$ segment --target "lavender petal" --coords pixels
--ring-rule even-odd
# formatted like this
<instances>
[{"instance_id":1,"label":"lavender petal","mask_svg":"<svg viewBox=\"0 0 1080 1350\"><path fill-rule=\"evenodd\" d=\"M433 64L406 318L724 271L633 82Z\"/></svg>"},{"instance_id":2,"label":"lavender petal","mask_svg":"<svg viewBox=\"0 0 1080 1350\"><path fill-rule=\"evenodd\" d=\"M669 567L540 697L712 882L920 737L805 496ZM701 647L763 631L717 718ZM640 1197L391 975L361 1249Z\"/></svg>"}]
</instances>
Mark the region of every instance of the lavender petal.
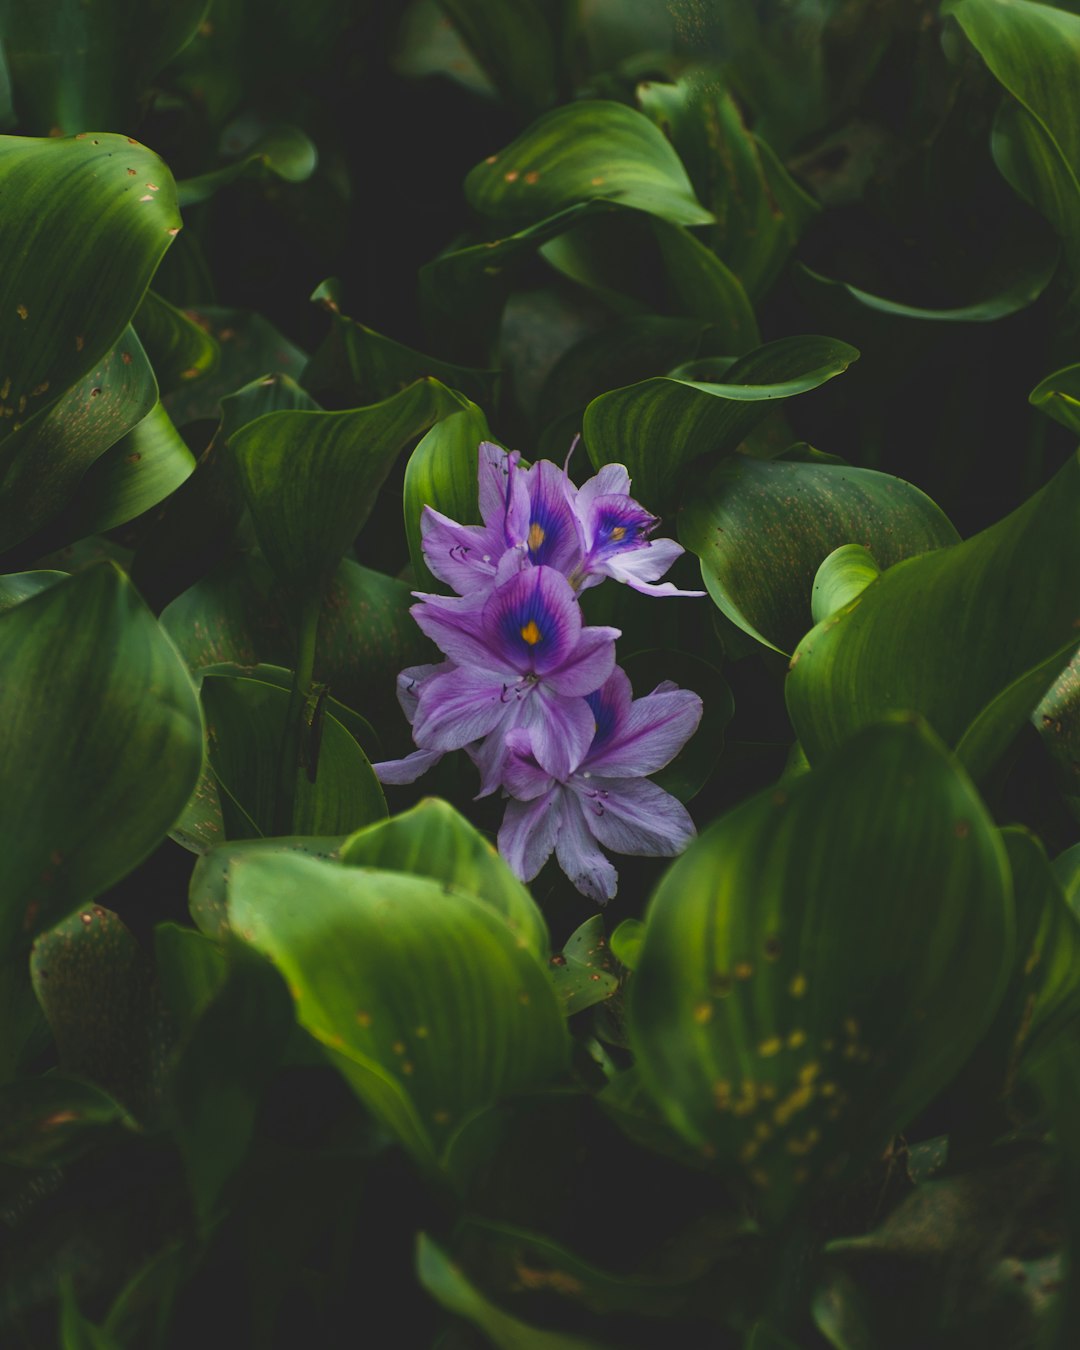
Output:
<instances>
[{"instance_id":1,"label":"lavender petal","mask_svg":"<svg viewBox=\"0 0 1080 1350\"><path fill-rule=\"evenodd\" d=\"M566 792L561 824L556 841L556 854L560 866L578 890L600 904L605 904L616 895L617 887L617 871L599 849L587 825L576 793Z\"/></svg>"},{"instance_id":2,"label":"lavender petal","mask_svg":"<svg viewBox=\"0 0 1080 1350\"><path fill-rule=\"evenodd\" d=\"M391 785L404 785L413 783L425 772L439 762L443 756L441 751L418 750L399 760L379 762L371 765L380 783Z\"/></svg>"},{"instance_id":3,"label":"lavender petal","mask_svg":"<svg viewBox=\"0 0 1080 1350\"><path fill-rule=\"evenodd\" d=\"M672 760L697 728L702 715L702 699L690 690L672 689L653 693L635 701L625 709L617 723L603 740L597 737L582 766L592 773L614 778L623 777L641 778L657 771Z\"/></svg>"},{"instance_id":4,"label":"lavender petal","mask_svg":"<svg viewBox=\"0 0 1080 1350\"><path fill-rule=\"evenodd\" d=\"M584 778L576 775L572 787L590 832L603 845L615 852L639 856L674 856L684 849L696 833L693 823L685 808L677 799L647 779Z\"/></svg>"},{"instance_id":5,"label":"lavender petal","mask_svg":"<svg viewBox=\"0 0 1080 1350\"><path fill-rule=\"evenodd\" d=\"M615 661L614 639L621 635L620 630L608 627L596 626L582 629L574 649L557 668L549 670L543 677L545 685L556 693L565 697L583 696L597 690L611 674Z\"/></svg>"},{"instance_id":6,"label":"lavender petal","mask_svg":"<svg viewBox=\"0 0 1080 1350\"><path fill-rule=\"evenodd\" d=\"M537 799L527 802L509 801L497 839L498 850L511 869L520 880L527 882L535 878L554 849L566 804L566 794L563 788L556 786Z\"/></svg>"},{"instance_id":7,"label":"lavender petal","mask_svg":"<svg viewBox=\"0 0 1080 1350\"><path fill-rule=\"evenodd\" d=\"M446 751L460 748L489 734L501 723L508 722L514 704L507 701L505 684L496 676L466 666L433 677L421 688L414 727L414 738L420 749Z\"/></svg>"}]
</instances>

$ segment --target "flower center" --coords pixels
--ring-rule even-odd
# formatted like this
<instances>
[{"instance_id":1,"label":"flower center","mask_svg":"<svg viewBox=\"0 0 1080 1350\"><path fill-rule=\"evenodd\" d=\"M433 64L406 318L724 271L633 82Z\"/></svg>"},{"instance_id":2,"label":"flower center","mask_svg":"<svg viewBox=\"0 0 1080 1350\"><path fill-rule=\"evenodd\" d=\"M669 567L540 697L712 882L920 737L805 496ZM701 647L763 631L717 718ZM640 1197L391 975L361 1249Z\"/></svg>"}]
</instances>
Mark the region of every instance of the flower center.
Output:
<instances>
[{"instance_id":1,"label":"flower center","mask_svg":"<svg viewBox=\"0 0 1080 1350\"><path fill-rule=\"evenodd\" d=\"M544 528L538 522L534 521L530 527L528 535L528 548L531 553L536 553L540 548L544 542L546 535Z\"/></svg>"},{"instance_id":2,"label":"flower center","mask_svg":"<svg viewBox=\"0 0 1080 1350\"><path fill-rule=\"evenodd\" d=\"M535 620L531 618L528 623L520 629L520 635L529 646L534 646L542 640L542 634Z\"/></svg>"}]
</instances>

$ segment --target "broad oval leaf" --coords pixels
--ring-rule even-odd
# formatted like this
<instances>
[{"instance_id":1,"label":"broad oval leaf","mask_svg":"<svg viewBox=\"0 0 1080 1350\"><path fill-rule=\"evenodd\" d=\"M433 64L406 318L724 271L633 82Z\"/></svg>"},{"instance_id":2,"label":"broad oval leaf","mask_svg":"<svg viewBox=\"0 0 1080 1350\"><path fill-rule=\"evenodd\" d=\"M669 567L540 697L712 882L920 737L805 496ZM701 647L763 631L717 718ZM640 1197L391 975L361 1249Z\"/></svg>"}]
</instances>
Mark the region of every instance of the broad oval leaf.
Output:
<instances>
[{"instance_id":1,"label":"broad oval leaf","mask_svg":"<svg viewBox=\"0 0 1080 1350\"><path fill-rule=\"evenodd\" d=\"M802 639L794 654L786 686L787 708L809 761L892 709L907 708L921 712L977 777L986 770L1037 705L1074 648L1080 615L1072 579L1080 564L1080 461L1075 454L1052 481L1013 513L967 541L903 561L883 572L850 606L822 622Z\"/></svg>"},{"instance_id":2,"label":"broad oval leaf","mask_svg":"<svg viewBox=\"0 0 1080 1350\"><path fill-rule=\"evenodd\" d=\"M427 877L463 889L498 913L529 948L545 959L550 946L546 922L525 886L513 875L492 844L447 802L427 797L411 810L368 827L347 839L341 849L341 861L348 866L363 866Z\"/></svg>"},{"instance_id":3,"label":"broad oval leaf","mask_svg":"<svg viewBox=\"0 0 1080 1350\"><path fill-rule=\"evenodd\" d=\"M14 606L65 579L68 574L60 571L48 570L36 570L0 576L0 613Z\"/></svg>"},{"instance_id":4,"label":"broad oval leaf","mask_svg":"<svg viewBox=\"0 0 1080 1350\"><path fill-rule=\"evenodd\" d=\"M253 856L271 856L296 852L328 861L339 861L343 837L281 836L275 838L239 839L220 843L211 848L197 860L190 879L188 901L190 914L200 932L207 937L219 942L227 936L229 925L227 906L230 880L233 868Z\"/></svg>"},{"instance_id":5,"label":"broad oval leaf","mask_svg":"<svg viewBox=\"0 0 1080 1350\"><path fill-rule=\"evenodd\" d=\"M466 893L425 878L327 863L301 857L251 858L234 864L229 885L229 917L232 930L274 961L292 991L299 1021L323 1046L355 1091L423 1164L436 1165L452 1135L470 1115L505 1094L544 1084L566 1065L567 1039L563 1018L541 962L486 905Z\"/></svg>"},{"instance_id":6,"label":"broad oval leaf","mask_svg":"<svg viewBox=\"0 0 1080 1350\"><path fill-rule=\"evenodd\" d=\"M476 166L466 178L465 192L471 206L481 214L501 221L538 222L576 204L599 198L641 210L680 225L711 224L713 217L698 201L682 163L668 141L646 116L622 104L601 100L574 102L548 113L502 151Z\"/></svg>"},{"instance_id":7,"label":"broad oval leaf","mask_svg":"<svg viewBox=\"0 0 1080 1350\"><path fill-rule=\"evenodd\" d=\"M996 829L966 777L923 725L910 717L867 729L788 789L762 793L720 819L668 870L649 906L643 944L628 995L631 1044L644 1080L672 1124L707 1156L748 1173L767 1211L779 1218L809 1186L830 1181L864 1162L948 1083L987 1028L1013 962L1014 924L1007 864Z\"/></svg>"},{"instance_id":8,"label":"broad oval leaf","mask_svg":"<svg viewBox=\"0 0 1080 1350\"><path fill-rule=\"evenodd\" d=\"M415 582L420 589L444 589L427 567L423 552L421 527L423 508L428 505L461 524L479 523L479 510L477 502L478 447L489 435L487 420L481 409L470 403L459 411L442 418L426 434L413 451L406 466L403 489L403 505L406 533Z\"/></svg>"},{"instance_id":9,"label":"broad oval leaf","mask_svg":"<svg viewBox=\"0 0 1080 1350\"><path fill-rule=\"evenodd\" d=\"M679 517L679 540L701 559L703 581L721 612L742 630L774 650L790 653L812 625L812 593L816 572L830 552L844 545L856 543L871 551L880 567L889 567L906 557L958 542L958 534L938 507L918 489L898 478L871 470L815 462L765 461L739 455L715 466L687 501Z\"/></svg>"},{"instance_id":10,"label":"broad oval leaf","mask_svg":"<svg viewBox=\"0 0 1080 1350\"><path fill-rule=\"evenodd\" d=\"M0 221L0 255L9 260L0 280L0 402L24 411L2 421L0 437L9 436L96 367L120 337L140 303L155 270L181 225L172 177L160 157L125 136L97 133L68 139L0 137L0 185L6 205Z\"/></svg>"},{"instance_id":11,"label":"broad oval leaf","mask_svg":"<svg viewBox=\"0 0 1080 1350\"><path fill-rule=\"evenodd\" d=\"M664 511L676 503L679 484L689 463L705 454L720 455L733 451L772 410L777 402L811 390L844 371L858 356L856 349L833 339L811 336L780 339L751 352L728 368L724 383L700 383L659 377L601 395L587 406L582 433L591 459L597 468L607 463L623 463L630 470L637 498L654 511Z\"/></svg>"},{"instance_id":12,"label":"broad oval leaf","mask_svg":"<svg viewBox=\"0 0 1080 1350\"><path fill-rule=\"evenodd\" d=\"M179 656L124 576L113 565L101 565L62 581L0 615L0 661L5 677L0 690L0 756L10 788L5 803L4 905L0 913L0 951L27 939L124 876L160 842L194 790L202 760L202 722L195 690Z\"/></svg>"}]
</instances>

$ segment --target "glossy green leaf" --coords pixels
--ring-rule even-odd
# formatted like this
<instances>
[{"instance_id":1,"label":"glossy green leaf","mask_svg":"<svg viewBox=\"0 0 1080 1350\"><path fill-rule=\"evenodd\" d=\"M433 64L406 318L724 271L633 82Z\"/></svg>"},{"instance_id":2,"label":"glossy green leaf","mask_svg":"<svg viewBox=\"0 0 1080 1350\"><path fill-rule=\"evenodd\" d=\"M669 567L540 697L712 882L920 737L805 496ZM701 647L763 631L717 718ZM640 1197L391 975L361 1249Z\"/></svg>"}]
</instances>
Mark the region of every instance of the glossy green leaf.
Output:
<instances>
[{"instance_id":1,"label":"glossy green leaf","mask_svg":"<svg viewBox=\"0 0 1080 1350\"><path fill-rule=\"evenodd\" d=\"M440 6L504 101L529 113L541 112L553 100L557 79L555 38L548 21L543 0L439 0Z\"/></svg>"},{"instance_id":2,"label":"glossy green leaf","mask_svg":"<svg viewBox=\"0 0 1080 1350\"><path fill-rule=\"evenodd\" d=\"M129 328L119 342L85 375L40 416L31 418L0 445L0 548L10 548L46 526L77 498L85 474L118 442L154 412L158 394L153 372L134 332ZM60 541L66 543L80 536L70 521ZM73 503L76 514L80 503Z\"/></svg>"},{"instance_id":3,"label":"glossy green leaf","mask_svg":"<svg viewBox=\"0 0 1080 1350\"><path fill-rule=\"evenodd\" d=\"M1037 248L1034 238L1019 256L1013 253L1002 260L1001 269L1003 273L993 293L967 304L941 308L910 305L873 294L850 284L824 276L800 264L797 273L801 288L813 296L817 293L828 296L842 294L858 305L881 314L935 323L963 323L992 322L1009 316L1031 305L1045 291L1056 269L1058 258L1051 239L1049 248Z\"/></svg>"},{"instance_id":4,"label":"glossy green leaf","mask_svg":"<svg viewBox=\"0 0 1080 1350\"><path fill-rule=\"evenodd\" d=\"M612 954L620 964L631 970L636 970L644 940L645 927L641 920L630 918L620 922L612 932L609 943Z\"/></svg>"},{"instance_id":5,"label":"glossy green leaf","mask_svg":"<svg viewBox=\"0 0 1080 1350\"><path fill-rule=\"evenodd\" d=\"M796 649L786 687L788 708L796 733L810 760L892 709L907 708L920 712L977 776L986 770L1031 713L1075 647L1078 613L1070 576L1074 566L1080 567L1080 461L1074 455L1049 484L1006 518L965 542L915 557L889 568L848 607L811 630Z\"/></svg>"},{"instance_id":6,"label":"glossy green leaf","mask_svg":"<svg viewBox=\"0 0 1080 1350\"><path fill-rule=\"evenodd\" d=\"M855 349L837 340L818 337L794 337L769 343L737 361L728 371L724 383L699 383L665 378L653 379L602 395L587 406L582 433L594 466L621 462L629 468L637 498L651 510L662 512L674 503L682 474L693 460L706 453L720 455L733 451L772 410L774 403L816 388L845 370L859 356Z\"/></svg>"},{"instance_id":7,"label":"glossy green leaf","mask_svg":"<svg viewBox=\"0 0 1080 1350\"><path fill-rule=\"evenodd\" d=\"M49 1024L63 1071L96 1083L140 1117L152 1106L154 1058L160 1054L164 1026L155 990L151 962L117 913L95 904L72 915L37 938L31 953L31 974L35 992Z\"/></svg>"},{"instance_id":8,"label":"glossy green leaf","mask_svg":"<svg viewBox=\"0 0 1080 1350\"><path fill-rule=\"evenodd\" d=\"M1080 363L1062 368L1049 375L1034 388L1029 396L1030 403L1076 434L1080 434Z\"/></svg>"},{"instance_id":9,"label":"glossy green leaf","mask_svg":"<svg viewBox=\"0 0 1080 1350\"><path fill-rule=\"evenodd\" d=\"M203 1233L209 1233L217 1213L223 1188L243 1161L251 1141L262 1095L281 1058L288 1035L294 1025L291 1000L277 973L238 943L230 952L226 977L190 1030L170 1070L168 1090L170 1116L184 1161L197 1221Z\"/></svg>"},{"instance_id":10,"label":"glossy green leaf","mask_svg":"<svg viewBox=\"0 0 1080 1350\"><path fill-rule=\"evenodd\" d=\"M340 861L341 837L304 837L287 836L267 839L253 839L229 841L211 849L196 862L191 878L189 892L189 911L201 933L217 941L224 939L228 930L227 902L231 875L235 865L241 865L248 857L299 853L328 861Z\"/></svg>"},{"instance_id":11,"label":"glossy green leaf","mask_svg":"<svg viewBox=\"0 0 1080 1350\"><path fill-rule=\"evenodd\" d=\"M194 380L203 378L215 369L220 358L220 346L207 330L154 291L147 291L134 320L134 326L152 365L160 389L165 396Z\"/></svg>"},{"instance_id":12,"label":"glossy green leaf","mask_svg":"<svg viewBox=\"0 0 1080 1350\"><path fill-rule=\"evenodd\" d=\"M881 567L888 567L908 556L957 542L958 535L939 508L924 494L903 480L871 470L811 462L763 461L740 455L715 466L688 497L679 519L679 540L700 558L703 581L721 612L744 632L776 650L790 652L812 625L813 588L818 569L835 548L857 543L872 553Z\"/></svg>"},{"instance_id":13,"label":"glossy green leaf","mask_svg":"<svg viewBox=\"0 0 1080 1350\"><path fill-rule=\"evenodd\" d=\"M231 928L274 961L294 993L299 1021L326 1049L328 1056L370 1108L420 1161L434 1164L462 1120L502 1095L544 1083L564 1066L567 1047L563 1020L540 960L489 907L465 893L427 879L363 868L349 868L302 857L251 858L232 866L228 903Z\"/></svg>"},{"instance_id":14,"label":"glossy green leaf","mask_svg":"<svg viewBox=\"0 0 1080 1350\"><path fill-rule=\"evenodd\" d=\"M208 674L203 677L201 696L207 724L208 760L218 785L227 837L241 839L275 834L274 815L279 756L289 699L286 691L258 680ZM305 743L308 759L298 772L291 833L306 835L340 835L385 815L383 793L361 748L335 718L320 711Z\"/></svg>"},{"instance_id":15,"label":"glossy green leaf","mask_svg":"<svg viewBox=\"0 0 1080 1350\"><path fill-rule=\"evenodd\" d=\"M668 135L686 166L699 197L711 209L716 221L709 234L718 255L741 280L748 294L755 297L768 290L805 228L821 209L793 180L768 145L749 131L734 99L717 77L703 74L682 77L674 84L651 82L639 85L637 95L643 111Z\"/></svg>"},{"instance_id":16,"label":"glossy green leaf","mask_svg":"<svg viewBox=\"0 0 1080 1350\"><path fill-rule=\"evenodd\" d=\"M812 586L811 602L812 620L816 624L841 609L857 598L866 587L880 575L881 569L873 555L868 549L858 544L845 544L830 552L817 569Z\"/></svg>"},{"instance_id":17,"label":"glossy green leaf","mask_svg":"<svg viewBox=\"0 0 1080 1350\"><path fill-rule=\"evenodd\" d=\"M714 342L727 354L740 355L758 347L761 339L755 314L740 280L710 249L682 226L656 219L652 227L660 247L661 258L678 313L704 318L718 330Z\"/></svg>"},{"instance_id":18,"label":"glossy green leaf","mask_svg":"<svg viewBox=\"0 0 1080 1350\"><path fill-rule=\"evenodd\" d=\"M171 174L158 156L127 137L102 133L66 139L0 138L0 186L7 204L0 220L0 254L10 260L0 281L0 401L15 414L3 417L0 439L12 435L20 423L42 416L45 408L100 365L107 352L116 344L142 299L150 279L181 224Z\"/></svg>"},{"instance_id":19,"label":"glossy green leaf","mask_svg":"<svg viewBox=\"0 0 1080 1350\"><path fill-rule=\"evenodd\" d=\"M67 573L51 570L37 570L0 576L0 612L7 610L27 599L65 579Z\"/></svg>"},{"instance_id":20,"label":"glossy green leaf","mask_svg":"<svg viewBox=\"0 0 1080 1350\"><path fill-rule=\"evenodd\" d=\"M91 465L79 486L74 500L55 522L54 530L68 538L81 538L94 533L103 533L148 511L176 491L193 474L196 460L159 402L143 419Z\"/></svg>"},{"instance_id":21,"label":"glossy green leaf","mask_svg":"<svg viewBox=\"0 0 1080 1350\"><path fill-rule=\"evenodd\" d=\"M546 958L550 943L545 920L526 888L513 874L489 841L445 801L427 797L411 810L368 827L346 840L339 854L344 865L375 868L431 878L469 893L500 915L525 944L541 958Z\"/></svg>"},{"instance_id":22,"label":"glossy green leaf","mask_svg":"<svg viewBox=\"0 0 1080 1350\"><path fill-rule=\"evenodd\" d=\"M134 124L136 103L159 70L191 40L209 8L209 0L121 0L117 3L88 5L81 0L44 0L27 6L19 0L4 0L0 7L0 37L11 72L21 122L41 134L64 135L104 126L121 129Z\"/></svg>"},{"instance_id":23,"label":"glossy green leaf","mask_svg":"<svg viewBox=\"0 0 1080 1350\"><path fill-rule=\"evenodd\" d=\"M265 126L257 119L252 119L235 128L226 149L232 160L221 167L177 182L177 195L180 206L186 209L206 200L222 188L244 177L262 176L268 173L289 183L300 183L311 177L318 163L318 151L311 139L298 127L286 125Z\"/></svg>"},{"instance_id":24,"label":"glossy green leaf","mask_svg":"<svg viewBox=\"0 0 1080 1350\"><path fill-rule=\"evenodd\" d=\"M613 972L602 916L596 915L579 926L567 940L562 953L553 957L550 964L550 974L565 1014L569 1017L612 996L618 988L618 978Z\"/></svg>"},{"instance_id":25,"label":"glossy green leaf","mask_svg":"<svg viewBox=\"0 0 1080 1350\"><path fill-rule=\"evenodd\" d=\"M403 507L406 533L415 581L418 589L444 589L427 567L423 554L421 524L424 506L430 506L461 524L479 523L479 509L477 504L478 446L490 436L487 420L481 409L470 403L460 410L440 419L426 434L415 448L406 465L403 489Z\"/></svg>"},{"instance_id":26,"label":"glossy green leaf","mask_svg":"<svg viewBox=\"0 0 1080 1350\"><path fill-rule=\"evenodd\" d=\"M230 439L229 448L241 478L261 549L280 579L301 592L326 583L374 507L377 492L401 448L440 417L462 406L458 397L434 380L425 378L391 398L367 408L337 413L290 411L271 413L244 427Z\"/></svg>"},{"instance_id":27,"label":"glossy green leaf","mask_svg":"<svg viewBox=\"0 0 1080 1350\"><path fill-rule=\"evenodd\" d=\"M762 793L720 818L666 873L650 904L639 963L629 987L629 1036L643 1079L673 1126L708 1158L745 1171L774 1219L789 1210L808 1186L831 1180L869 1158L948 1083L986 1030L1013 963L1014 926L1007 861L986 809L938 741L916 720L902 719L867 729L786 789Z\"/></svg>"},{"instance_id":28,"label":"glossy green leaf","mask_svg":"<svg viewBox=\"0 0 1080 1350\"><path fill-rule=\"evenodd\" d=\"M154 954L157 977L165 1004L182 1038L188 1034L206 1008L223 986L227 975L225 953L217 943L196 929L169 922L157 924L154 930Z\"/></svg>"},{"instance_id":29,"label":"glossy green leaf","mask_svg":"<svg viewBox=\"0 0 1080 1350\"><path fill-rule=\"evenodd\" d=\"M501 221L538 222L576 204L597 198L620 203L680 225L710 224L713 216L698 202L685 170L671 145L647 117L633 109L614 102L586 100L560 107L546 114L507 147L470 171L464 187L470 205L481 214Z\"/></svg>"},{"instance_id":30,"label":"glossy green leaf","mask_svg":"<svg viewBox=\"0 0 1080 1350\"><path fill-rule=\"evenodd\" d=\"M1080 16L1027 0L955 0L948 8L996 77L1020 106L1008 118L1008 145L995 144L995 157L1008 178L1058 228L1075 259L1075 228L1080 203Z\"/></svg>"},{"instance_id":31,"label":"glossy green leaf","mask_svg":"<svg viewBox=\"0 0 1080 1350\"><path fill-rule=\"evenodd\" d=\"M331 328L326 340L309 363L304 373L304 387L319 392L327 388L339 391L354 405L366 405L390 397L418 379L429 376L480 403L490 403L496 372L482 371L455 364L423 354L369 328L343 312L339 281L332 277L319 285L310 297L329 313Z\"/></svg>"},{"instance_id":32,"label":"glossy green leaf","mask_svg":"<svg viewBox=\"0 0 1080 1350\"><path fill-rule=\"evenodd\" d=\"M1058 785L1074 815L1080 814L1080 651L1073 653L1032 713L1031 719L1050 755L1056 764Z\"/></svg>"},{"instance_id":33,"label":"glossy green leaf","mask_svg":"<svg viewBox=\"0 0 1080 1350\"><path fill-rule=\"evenodd\" d=\"M481 1330L497 1350L605 1350L600 1343L565 1332L543 1330L529 1325L500 1308L478 1290L465 1274L431 1238L421 1232L417 1245L417 1270L421 1284L444 1308L464 1318Z\"/></svg>"},{"instance_id":34,"label":"glossy green leaf","mask_svg":"<svg viewBox=\"0 0 1080 1350\"><path fill-rule=\"evenodd\" d=\"M5 806L5 888L0 924L0 949L27 939L124 876L158 844L192 793L202 761L202 723L194 688L177 654L123 575L112 565L95 566L32 597L0 616L0 662L6 675L0 694L0 754L8 781L20 785Z\"/></svg>"},{"instance_id":35,"label":"glossy green leaf","mask_svg":"<svg viewBox=\"0 0 1080 1350\"><path fill-rule=\"evenodd\" d=\"M292 690L293 672L285 667L263 662L250 665L232 662L212 663L202 668L198 675L218 675L251 679L272 685L286 692ZM379 746L378 738L371 724L361 715L327 693L324 696L324 707L349 733L372 759L377 758L373 748Z\"/></svg>"},{"instance_id":36,"label":"glossy green leaf","mask_svg":"<svg viewBox=\"0 0 1080 1350\"><path fill-rule=\"evenodd\" d=\"M128 1118L119 1103L106 1092L86 1081L55 1072L39 1077L22 1080L0 1089L0 1163L17 1167L46 1168L71 1162Z\"/></svg>"}]
</instances>

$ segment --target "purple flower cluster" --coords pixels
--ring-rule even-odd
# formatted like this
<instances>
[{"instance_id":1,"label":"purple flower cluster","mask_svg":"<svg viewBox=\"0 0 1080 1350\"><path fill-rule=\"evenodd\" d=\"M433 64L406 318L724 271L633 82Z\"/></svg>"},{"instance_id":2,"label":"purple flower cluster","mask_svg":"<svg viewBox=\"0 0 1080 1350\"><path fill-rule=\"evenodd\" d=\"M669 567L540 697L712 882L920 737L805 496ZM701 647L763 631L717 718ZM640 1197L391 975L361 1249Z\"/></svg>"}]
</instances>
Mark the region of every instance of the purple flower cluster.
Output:
<instances>
[{"instance_id":1,"label":"purple flower cluster","mask_svg":"<svg viewBox=\"0 0 1080 1350\"><path fill-rule=\"evenodd\" d=\"M397 692L419 750L403 759L374 766L384 784L411 783L450 750L464 749L480 771L480 797L502 789L509 800L498 839L499 850L522 881L533 879L553 852L577 889L601 903L614 897L618 875L599 846L627 854L672 856L684 849L695 829L682 804L645 777L669 763L697 727L702 711L699 697L668 682L635 701L627 675L615 664L616 628L583 625L578 593L610 577L652 596L700 595L658 581L682 550L673 540L648 538L658 521L629 496L630 476L622 465L608 465L578 489L556 464L541 460L525 470L517 455L484 441L479 447L479 502L483 525L463 526L427 506L422 517L423 554L432 573L456 593L451 596L419 593L411 614L448 659L400 672Z\"/></svg>"}]
</instances>

